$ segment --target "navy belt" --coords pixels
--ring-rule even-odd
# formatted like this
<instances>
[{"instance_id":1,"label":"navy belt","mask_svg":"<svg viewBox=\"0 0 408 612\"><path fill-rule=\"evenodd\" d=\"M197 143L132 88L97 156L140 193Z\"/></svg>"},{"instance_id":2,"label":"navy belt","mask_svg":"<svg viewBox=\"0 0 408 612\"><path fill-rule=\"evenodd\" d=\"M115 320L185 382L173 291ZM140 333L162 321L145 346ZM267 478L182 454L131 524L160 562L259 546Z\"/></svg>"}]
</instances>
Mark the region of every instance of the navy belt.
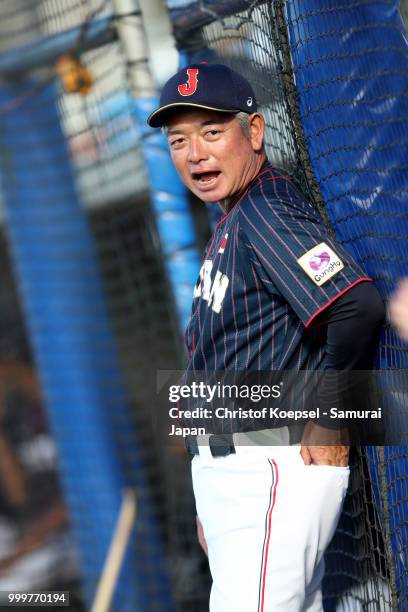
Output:
<instances>
[{"instance_id":1,"label":"navy belt","mask_svg":"<svg viewBox=\"0 0 408 612\"><path fill-rule=\"evenodd\" d=\"M232 434L215 434L209 436L208 443L211 453L213 457L223 457L236 453ZM199 454L199 446L196 436L186 436L186 447L189 454L194 456Z\"/></svg>"}]
</instances>

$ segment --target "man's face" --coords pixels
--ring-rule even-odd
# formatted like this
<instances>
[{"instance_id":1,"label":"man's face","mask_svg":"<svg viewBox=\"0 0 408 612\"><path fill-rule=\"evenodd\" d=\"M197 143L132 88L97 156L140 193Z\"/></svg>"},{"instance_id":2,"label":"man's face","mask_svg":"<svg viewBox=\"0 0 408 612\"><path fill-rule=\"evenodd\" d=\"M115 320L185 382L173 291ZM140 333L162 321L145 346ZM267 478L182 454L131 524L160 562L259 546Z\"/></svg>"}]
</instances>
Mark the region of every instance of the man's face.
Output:
<instances>
[{"instance_id":1,"label":"man's face","mask_svg":"<svg viewBox=\"0 0 408 612\"><path fill-rule=\"evenodd\" d=\"M259 170L259 150L262 144L262 134L260 140L255 134L255 141L250 127L250 139L245 136L239 122L234 115L211 111L189 109L170 116L167 122L167 136L172 159L176 169L185 185L204 202L214 202L223 201L238 193L242 192Z\"/></svg>"}]
</instances>

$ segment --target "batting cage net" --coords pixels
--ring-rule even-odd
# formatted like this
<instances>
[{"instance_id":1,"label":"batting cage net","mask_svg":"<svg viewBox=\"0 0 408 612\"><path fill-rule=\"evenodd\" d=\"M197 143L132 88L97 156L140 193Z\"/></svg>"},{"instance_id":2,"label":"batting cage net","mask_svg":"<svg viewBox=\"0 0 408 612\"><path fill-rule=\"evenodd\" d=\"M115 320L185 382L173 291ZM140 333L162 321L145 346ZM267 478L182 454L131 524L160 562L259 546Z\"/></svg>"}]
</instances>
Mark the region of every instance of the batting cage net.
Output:
<instances>
[{"instance_id":1,"label":"batting cage net","mask_svg":"<svg viewBox=\"0 0 408 612\"><path fill-rule=\"evenodd\" d=\"M195 247L209 233L208 220L198 213L198 237L186 217L190 202L181 187L168 194L162 186L168 161L161 142L141 119L156 100L154 83L147 75L148 46L135 59L122 28L130 27L134 39L143 40L143 4L105 0L10 0L0 5L0 156L3 284L0 289L0 377L3 403L0 416L0 523L0 589L70 589L73 609L200 612L208 609L209 579L207 562L196 541L195 516L187 456L181 446L168 447L162 419L166 399L156 393L156 371L184 367L181 331L183 294L190 300ZM293 175L320 211L327 225L375 282L385 300L399 277L408 275L407 227L407 49L403 18L407 6L394 1L230 0L168 0L167 7L180 61L220 61L238 70L252 82L267 125L266 144L269 161ZM408 609L408 448L399 445L354 450L350 487L339 527L326 556L325 611ZM376 365L387 372L383 389L391 432L407 433L406 388L398 375L407 365L406 346L387 325L383 331ZM6 460L14 479L7 478Z\"/></svg>"},{"instance_id":2,"label":"batting cage net","mask_svg":"<svg viewBox=\"0 0 408 612\"><path fill-rule=\"evenodd\" d=\"M267 124L268 157L273 164L291 173L309 194L329 227L375 282L385 300L389 296L398 278L407 274L407 211L405 202L407 190L406 156L408 137L406 107L408 66L403 14L397 2L203 2L189 3L168 1L179 46L192 59L223 62L244 74L252 82ZM356 454L351 486L339 528L326 557L327 567L324 585L325 606L331 609L403 609L408 605L406 585L407 535L406 529L407 447L361 449ZM391 417L388 426L391 430L407 432L406 387L397 372L389 373L385 383L385 403ZM406 346L388 326L383 333L376 366L389 370L406 367Z\"/></svg>"}]
</instances>

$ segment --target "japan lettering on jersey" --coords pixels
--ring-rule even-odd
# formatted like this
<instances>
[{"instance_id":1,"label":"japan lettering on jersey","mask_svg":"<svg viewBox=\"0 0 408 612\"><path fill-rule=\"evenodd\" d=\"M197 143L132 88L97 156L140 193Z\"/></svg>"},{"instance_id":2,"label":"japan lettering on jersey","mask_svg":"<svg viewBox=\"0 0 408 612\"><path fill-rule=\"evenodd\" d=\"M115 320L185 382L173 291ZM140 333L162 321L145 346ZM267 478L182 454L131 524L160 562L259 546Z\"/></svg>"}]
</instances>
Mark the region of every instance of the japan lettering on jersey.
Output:
<instances>
[{"instance_id":1,"label":"japan lettering on jersey","mask_svg":"<svg viewBox=\"0 0 408 612\"><path fill-rule=\"evenodd\" d=\"M213 264L211 260L205 259L200 270L199 279L194 289L194 298L199 297L207 301L208 305L212 307L215 312L219 313L224 299L229 282L228 276L218 270L213 281L211 275ZM218 254L224 253L228 237L228 233L226 233L222 239Z\"/></svg>"}]
</instances>

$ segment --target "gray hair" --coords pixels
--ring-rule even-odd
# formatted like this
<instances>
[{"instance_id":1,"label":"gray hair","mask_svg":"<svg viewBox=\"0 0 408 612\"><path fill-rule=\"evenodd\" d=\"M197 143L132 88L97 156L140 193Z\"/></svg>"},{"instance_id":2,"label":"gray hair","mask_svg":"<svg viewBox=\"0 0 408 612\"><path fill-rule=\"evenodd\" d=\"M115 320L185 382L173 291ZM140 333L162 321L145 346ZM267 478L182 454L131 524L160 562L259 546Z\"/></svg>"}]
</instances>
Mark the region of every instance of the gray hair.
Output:
<instances>
[{"instance_id":1,"label":"gray hair","mask_svg":"<svg viewBox=\"0 0 408 612\"><path fill-rule=\"evenodd\" d=\"M240 124L243 133L245 137L245 138L250 139L249 128L250 123L249 118L249 114L245 112L241 111L237 113L236 113L235 117L238 121Z\"/></svg>"}]
</instances>

